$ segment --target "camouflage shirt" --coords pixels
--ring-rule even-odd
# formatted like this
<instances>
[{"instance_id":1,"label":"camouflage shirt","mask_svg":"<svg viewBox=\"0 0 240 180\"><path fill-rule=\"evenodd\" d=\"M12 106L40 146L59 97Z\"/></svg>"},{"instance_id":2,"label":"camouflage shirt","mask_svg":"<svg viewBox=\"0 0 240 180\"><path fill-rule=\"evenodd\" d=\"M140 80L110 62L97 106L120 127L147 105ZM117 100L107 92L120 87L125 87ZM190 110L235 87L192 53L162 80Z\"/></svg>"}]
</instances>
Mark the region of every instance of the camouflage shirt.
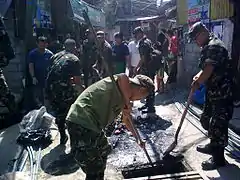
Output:
<instances>
[{"instance_id":1,"label":"camouflage shirt","mask_svg":"<svg viewBox=\"0 0 240 180\"><path fill-rule=\"evenodd\" d=\"M212 34L209 39L209 42L203 48L201 52L201 54L199 66L202 70L208 62L212 65L213 65L214 69L212 74L206 83L207 91L207 97L208 97L210 101L224 100L228 99L232 99L233 74L232 64L231 61L228 56L228 52L224 45L222 41Z\"/></svg>"},{"instance_id":2,"label":"camouflage shirt","mask_svg":"<svg viewBox=\"0 0 240 180\"><path fill-rule=\"evenodd\" d=\"M90 42L87 38L85 41L84 39L83 46L83 65L85 69L85 67L87 68L92 67L95 63L97 59L97 48L95 42Z\"/></svg>"},{"instance_id":3,"label":"camouflage shirt","mask_svg":"<svg viewBox=\"0 0 240 180\"><path fill-rule=\"evenodd\" d=\"M147 68L149 62L151 61L151 55L153 50L152 45L151 39L150 41L149 39L145 37L139 41L139 52L141 57L144 57L144 62L143 67Z\"/></svg>"},{"instance_id":4,"label":"camouflage shirt","mask_svg":"<svg viewBox=\"0 0 240 180\"><path fill-rule=\"evenodd\" d=\"M46 82L46 92L50 101L55 102L62 102L58 105L63 105L65 104L69 106L69 103L73 103L78 95L78 93L74 87L75 87L74 81L73 78L75 76L81 76L81 68L80 61L77 56L65 51L61 51L55 55L51 58L52 62L52 64L49 70L49 71Z\"/></svg>"}]
</instances>

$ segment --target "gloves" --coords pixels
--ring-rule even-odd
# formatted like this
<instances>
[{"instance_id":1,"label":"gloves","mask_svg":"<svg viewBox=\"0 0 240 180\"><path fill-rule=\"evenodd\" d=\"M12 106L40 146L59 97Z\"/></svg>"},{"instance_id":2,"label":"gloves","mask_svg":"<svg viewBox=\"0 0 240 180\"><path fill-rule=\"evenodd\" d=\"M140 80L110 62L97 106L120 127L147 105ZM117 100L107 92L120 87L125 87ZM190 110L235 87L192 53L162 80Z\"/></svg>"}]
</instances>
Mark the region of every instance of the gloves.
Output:
<instances>
[{"instance_id":1,"label":"gloves","mask_svg":"<svg viewBox=\"0 0 240 180\"><path fill-rule=\"evenodd\" d=\"M36 77L32 77L32 81L33 85L37 85L38 81L37 81Z\"/></svg>"}]
</instances>

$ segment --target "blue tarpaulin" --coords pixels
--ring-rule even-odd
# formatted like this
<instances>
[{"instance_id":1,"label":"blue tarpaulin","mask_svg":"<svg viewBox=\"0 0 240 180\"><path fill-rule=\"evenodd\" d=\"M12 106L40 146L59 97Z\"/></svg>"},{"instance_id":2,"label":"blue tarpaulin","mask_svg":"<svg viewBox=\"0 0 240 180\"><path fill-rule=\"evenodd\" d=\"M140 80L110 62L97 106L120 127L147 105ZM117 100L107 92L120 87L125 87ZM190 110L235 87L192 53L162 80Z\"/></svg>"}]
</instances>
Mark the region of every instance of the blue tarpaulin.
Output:
<instances>
[{"instance_id":1,"label":"blue tarpaulin","mask_svg":"<svg viewBox=\"0 0 240 180\"><path fill-rule=\"evenodd\" d=\"M206 89L204 85L201 85L199 89L194 92L193 96L193 100L196 104L203 105L205 101L205 97Z\"/></svg>"}]
</instances>

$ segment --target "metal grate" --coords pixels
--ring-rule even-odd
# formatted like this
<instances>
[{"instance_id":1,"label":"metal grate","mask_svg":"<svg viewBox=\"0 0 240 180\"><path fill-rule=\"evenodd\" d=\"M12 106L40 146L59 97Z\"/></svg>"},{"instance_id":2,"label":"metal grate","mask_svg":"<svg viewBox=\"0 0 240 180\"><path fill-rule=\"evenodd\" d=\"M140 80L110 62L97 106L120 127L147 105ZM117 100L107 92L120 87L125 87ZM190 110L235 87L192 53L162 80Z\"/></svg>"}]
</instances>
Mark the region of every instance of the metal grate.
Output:
<instances>
[{"instance_id":1,"label":"metal grate","mask_svg":"<svg viewBox=\"0 0 240 180\"><path fill-rule=\"evenodd\" d=\"M190 171L192 172L187 172L171 174L161 175L145 177L133 178L127 180L209 180L209 178L208 178L204 175L196 171Z\"/></svg>"}]
</instances>

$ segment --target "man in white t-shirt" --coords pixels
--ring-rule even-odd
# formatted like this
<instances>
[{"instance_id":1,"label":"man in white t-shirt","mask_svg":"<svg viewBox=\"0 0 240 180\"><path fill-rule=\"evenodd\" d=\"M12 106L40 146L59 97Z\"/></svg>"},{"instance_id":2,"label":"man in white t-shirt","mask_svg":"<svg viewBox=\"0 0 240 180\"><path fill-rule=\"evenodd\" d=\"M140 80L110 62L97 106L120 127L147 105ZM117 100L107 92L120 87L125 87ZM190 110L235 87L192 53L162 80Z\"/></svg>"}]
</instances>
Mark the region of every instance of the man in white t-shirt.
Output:
<instances>
[{"instance_id":1,"label":"man in white t-shirt","mask_svg":"<svg viewBox=\"0 0 240 180\"><path fill-rule=\"evenodd\" d=\"M131 67L128 67L129 71L129 77L132 77L134 74L134 72L133 72L135 68L135 66L136 68L140 60L140 56L139 51L137 46L138 42L135 40L133 40L129 42L128 46L130 54Z\"/></svg>"}]
</instances>

